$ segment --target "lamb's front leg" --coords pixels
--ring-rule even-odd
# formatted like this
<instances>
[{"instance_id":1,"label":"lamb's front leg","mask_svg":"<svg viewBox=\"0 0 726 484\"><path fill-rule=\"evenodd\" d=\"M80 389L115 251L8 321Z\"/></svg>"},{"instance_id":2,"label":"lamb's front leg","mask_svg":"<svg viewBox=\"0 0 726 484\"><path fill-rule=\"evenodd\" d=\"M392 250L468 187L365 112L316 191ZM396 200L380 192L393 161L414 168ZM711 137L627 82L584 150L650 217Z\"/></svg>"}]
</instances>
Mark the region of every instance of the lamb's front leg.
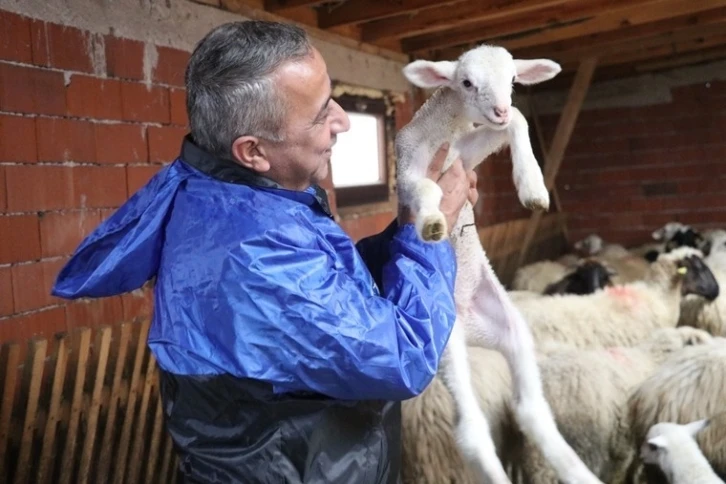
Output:
<instances>
[{"instance_id":1,"label":"lamb's front leg","mask_svg":"<svg viewBox=\"0 0 726 484\"><path fill-rule=\"evenodd\" d=\"M493 347L502 353L506 360L512 373L514 414L523 432L537 445L557 474L560 480L566 484L602 484L600 480L587 468L558 431L549 404L545 400L532 336L528 326L519 312L512 303L488 263L482 262L481 279L471 301L471 319L467 328L467 339L470 343L489 348Z\"/></svg>"},{"instance_id":2,"label":"lamb's front leg","mask_svg":"<svg viewBox=\"0 0 726 484\"><path fill-rule=\"evenodd\" d=\"M458 448L467 462L480 472L488 484L512 484L509 479L496 452L489 425L476 397L471 377L467 353L466 340L460 321L457 320L442 358L440 368L443 381L455 402L457 420L455 434Z\"/></svg>"},{"instance_id":3,"label":"lamb's front leg","mask_svg":"<svg viewBox=\"0 0 726 484\"><path fill-rule=\"evenodd\" d=\"M513 167L513 178L520 202L527 208L531 210L539 209L548 210L550 202L548 193L541 170L532 149L528 124L525 118L517 108L511 107L512 119L507 130Z\"/></svg>"}]
</instances>

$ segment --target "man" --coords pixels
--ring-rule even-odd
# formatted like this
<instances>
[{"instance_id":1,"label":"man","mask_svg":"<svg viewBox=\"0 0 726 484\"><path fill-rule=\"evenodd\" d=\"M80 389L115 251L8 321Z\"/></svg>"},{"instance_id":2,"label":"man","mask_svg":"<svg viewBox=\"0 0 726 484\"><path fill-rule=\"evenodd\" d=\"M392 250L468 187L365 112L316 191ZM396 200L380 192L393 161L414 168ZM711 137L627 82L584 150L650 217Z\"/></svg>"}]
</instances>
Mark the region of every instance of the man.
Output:
<instances>
[{"instance_id":1,"label":"man","mask_svg":"<svg viewBox=\"0 0 726 484\"><path fill-rule=\"evenodd\" d=\"M453 295L456 264L450 243L426 244L417 239L410 214L404 213L381 234L354 244L331 217L325 194L317 185L327 176L332 147L338 134L350 129L347 115L333 99L325 62L300 29L288 25L253 21L221 25L201 40L190 59L186 79L191 134L184 141L179 159L164 169L86 239L60 274L53 293L66 298L107 296L133 290L155 276L155 309L148 342L160 369L160 389L168 428L180 458L181 482L295 483L396 483L399 469L400 401L421 393L433 378L456 316ZM438 152L431 175L445 191L441 206L451 228L467 197L475 202L475 178L468 178L459 160L440 176L446 150Z\"/></svg>"}]
</instances>

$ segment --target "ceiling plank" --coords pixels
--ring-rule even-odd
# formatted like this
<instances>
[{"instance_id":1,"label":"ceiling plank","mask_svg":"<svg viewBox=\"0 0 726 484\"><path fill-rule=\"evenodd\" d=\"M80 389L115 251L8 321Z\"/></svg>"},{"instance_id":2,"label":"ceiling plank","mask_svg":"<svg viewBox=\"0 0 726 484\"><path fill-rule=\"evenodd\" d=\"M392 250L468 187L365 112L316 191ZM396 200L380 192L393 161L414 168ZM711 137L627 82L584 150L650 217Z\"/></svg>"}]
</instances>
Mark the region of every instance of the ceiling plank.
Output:
<instances>
[{"instance_id":1,"label":"ceiling plank","mask_svg":"<svg viewBox=\"0 0 726 484\"><path fill-rule=\"evenodd\" d=\"M661 58L635 65L635 70L640 73L650 72L680 67L714 61L722 60L726 60L726 51L721 45L717 47L703 50L687 55L678 55L674 57L670 56Z\"/></svg>"},{"instance_id":2,"label":"ceiling plank","mask_svg":"<svg viewBox=\"0 0 726 484\"><path fill-rule=\"evenodd\" d=\"M482 20L491 21L514 15L548 9L552 16L552 9L573 3L577 0L514 0L505 5L482 5L477 1L464 2L455 5L432 8L407 15L399 15L369 22L362 25L362 39L368 42L373 42L387 38L404 38L443 30ZM602 6L603 0L596 0Z\"/></svg>"},{"instance_id":3,"label":"ceiling plank","mask_svg":"<svg viewBox=\"0 0 726 484\"><path fill-rule=\"evenodd\" d=\"M265 10L267 11L276 13L288 9L302 7L314 7L320 5L329 1L330 0L265 0L264 5Z\"/></svg>"},{"instance_id":4,"label":"ceiling plank","mask_svg":"<svg viewBox=\"0 0 726 484\"><path fill-rule=\"evenodd\" d=\"M417 11L419 10L475 0L402 0L392 1L370 0L357 0L344 3L327 11L323 8L319 13L319 28L328 28L348 24L355 24ZM494 0L499 6L507 4L508 0Z\"/></svg>"},{"instance_id":5,"label":"ceiling plank","mask_svg":"<svg viewBox=\"0 0 726 484\"><path fill-rule=\"evenodd\" d=\"M515 50L514 54L521 58L531 58L546 57L561 62L571 61L594 55L603 56L612 50L616 52L631 45L639 45L636 41L648 42L652 39L665 38L670 38L675 41L683 35L689 36L689 32L698 32L698 29L707 29L715 34L726 32L726 6L694 14L676 17L647 24L630 27L620 30L601 33L579 38L572 41L563 41L527 49Z\"/></svg>"},{"instance_id":6,"label":"ceiling plank","mask_svg":"<svg viewBox=\"0 0 726 484\"><path fill-rule=\"evenodd\" d=\"M724 0L662 0L655 3L648 9L638 5L613 12L570 26L545 30L540 32L511 39L503 39L495 43L511 50L580 37L600 32L613 31L622 29L632 26L708 10L724 6Z\"/></svg>"},{"instance_id":7,"label":"ceiling plank","mask_svg":"<svg viewBox=\"0 0 726 484\"><path fill-rule=\"evenodd\" d=\"M492 39L522 32L529 32L555 26L559 26L572 22L586 20L596 15L600 15L626 8L630 9L635 5L645 8L650 5L656 5L663 0L609 0L606 7L601 0L585 0L577 3L556 6L539 11L501 19L494 21L489 20L476 22L465 26L459 26L454 30L450 30L408 38L401 42L403 50L407 52L419 52L432 49L459 45L486 39ZM365 35L365 26L361 35Z\"/></svg>"},{"instance_id":8,"label":"ceiling plank","mask_svg":"<svg viewBox=\"0 0 726 484\"><path fill-rule=\"evenodd\" d=\"M724 48L726 45L726 31L722 34L702 36L698 36L691 39L683 40L676 43L671 42L638 50L629 51L618 54L614 54L602 59L602 65L608 65L631 64L636 65L639 63L666 56L677 56L702 51L713 48Z\"/></svg>"}]
</instances>

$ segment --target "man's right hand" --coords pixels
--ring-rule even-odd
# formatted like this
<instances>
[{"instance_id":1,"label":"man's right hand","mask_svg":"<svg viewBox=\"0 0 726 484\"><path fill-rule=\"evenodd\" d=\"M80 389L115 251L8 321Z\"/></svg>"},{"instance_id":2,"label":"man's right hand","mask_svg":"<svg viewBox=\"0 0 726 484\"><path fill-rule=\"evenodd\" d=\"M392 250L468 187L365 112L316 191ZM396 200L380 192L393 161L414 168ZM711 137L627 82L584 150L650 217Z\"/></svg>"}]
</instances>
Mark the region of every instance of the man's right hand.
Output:
<instances>
[{"instance_id":1,"label":"man's right hand","mask_svg":"<svg viewBox=\"0 0 726 484\"><path fill-rule=\"evenodd\" d=\"M428 169L427 177L435 181L442 188L443 195L440 205L440 210L445 216L450 235L457 220L464 203L468 200L474 205L478 199L478 192L476 188L477 175L474 171L466 172L460 158L455 159L451 166L442 174L441 171L448 153L449 143L444 143L437 151Z\"/></svg>"}]
</instances>

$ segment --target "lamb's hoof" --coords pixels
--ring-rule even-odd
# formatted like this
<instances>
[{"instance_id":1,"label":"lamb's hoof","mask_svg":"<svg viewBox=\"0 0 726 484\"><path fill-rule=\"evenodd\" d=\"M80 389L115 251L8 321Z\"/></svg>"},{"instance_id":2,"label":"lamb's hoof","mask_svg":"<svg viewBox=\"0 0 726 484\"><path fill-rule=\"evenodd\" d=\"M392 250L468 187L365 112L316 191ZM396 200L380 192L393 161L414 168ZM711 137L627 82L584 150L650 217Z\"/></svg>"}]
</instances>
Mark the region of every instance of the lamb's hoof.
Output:
<instances>
[{"instance_id":1,"label":"lamb's hoof","mask_svg":"<svg viewBox=\"0 0 726 484\"><path fill-rule=\"evenodd\" d=\"M533 198L527 199L522 201L524 207L532 211L538 210L547 211L549 210L549 199L547 198L544 199L540 198Z\"/></svg>"},{"instance_id":2,"label":"lamb's hoof","mask_svg":"<svg viewBox=\"0 0 726 484\"><path fill-rule=\"evenodd\" d=\"M424 220L421 236L424 241L437 242L443 240L446 234L446 223L445 218L441 215L431 215Z\"/></svg>"}]
</instances>

